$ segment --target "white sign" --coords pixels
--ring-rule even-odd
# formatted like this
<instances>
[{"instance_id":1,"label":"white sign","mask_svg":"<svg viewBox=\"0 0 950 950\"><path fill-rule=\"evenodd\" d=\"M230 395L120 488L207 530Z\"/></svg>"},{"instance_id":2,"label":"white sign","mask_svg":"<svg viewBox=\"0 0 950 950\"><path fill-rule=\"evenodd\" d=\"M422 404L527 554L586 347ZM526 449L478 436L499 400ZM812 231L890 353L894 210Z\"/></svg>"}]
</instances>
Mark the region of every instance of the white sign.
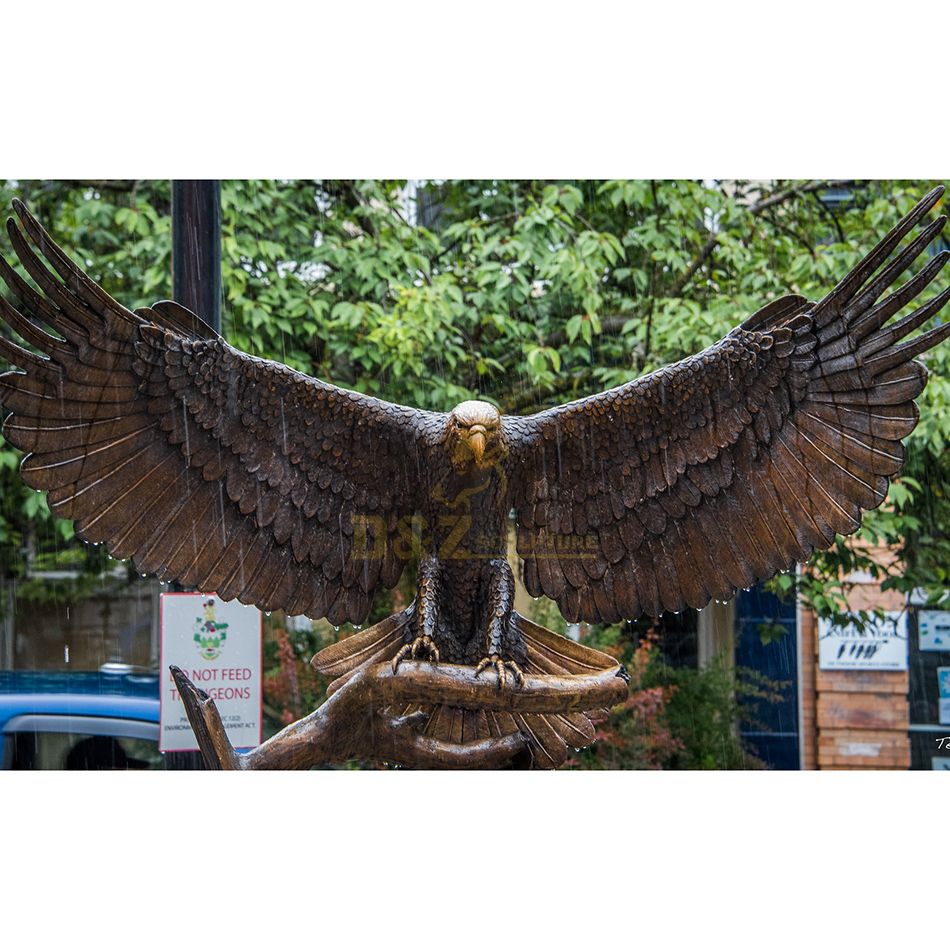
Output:
<instances>
[{"instance_id":1,"label":"white sign","mask_svg":"<svg viewBox=\"0 0 950 950\"><path fill-rule=\"evenodd\" d=\"M819 620L819 667L824 670L906 670L908 665L906 612L886 612L883 620L872 617L864 631L851 624L841 627L832 625L828 620Z\"/></svg>"},{"instance_id":2,"label":"white sign","mask_svg":"<svg viewBox=\"0 0 950 950\"><path fill-rule=\"evenodd\" d=\"M939 722L942 725L950 725L950 667L941 667L937 668L938 686Z\"/></svg>"},{"instance_id":3,"label":"white sign","mask_svg":"<svg viewBox=\"0 0 950 950\"><path fill-rule=\"evenodd\" d=\"M950 652L950 611L922 610L918 613L919 647L920 651L943 651Z\"/></svg>"},{"instance_id":4,"label":"white sign","mask_svg":"<svg viewBox=\"0 0 950 950\"><path fill-rule=\"evenodd\" d=\"M198 750L198 746L179 695L168 669L171 664L180 667L193 682L214 700L232 745L236 748L249 748L260 744L262 736L262 618L259 609L235 601L223 602L214 594L166 593L160 597L161 657L160 748L161 752Z\"/></svg>"}]
</instances>

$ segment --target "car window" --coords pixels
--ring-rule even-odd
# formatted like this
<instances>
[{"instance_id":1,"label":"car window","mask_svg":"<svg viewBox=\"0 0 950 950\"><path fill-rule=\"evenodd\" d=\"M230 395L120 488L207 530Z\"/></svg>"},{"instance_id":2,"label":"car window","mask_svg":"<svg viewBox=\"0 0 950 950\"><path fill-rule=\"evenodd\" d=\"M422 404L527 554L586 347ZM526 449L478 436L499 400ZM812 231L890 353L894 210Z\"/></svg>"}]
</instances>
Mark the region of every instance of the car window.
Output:
<instances>
[{"instance_id":1,"label":"car window","mask_svg":"<svg viewBox=\"0 0 950 950\"><path fill-rule=\"evenodd\" d=\"M11 768L22 770L115 770L163 768L163 761L158 749L157 742L134 738L57 732L21 731L8 734L8 742L12 741L13 753Z\"/></svg>"},{"instance_id":2,"label":"car window","mask_svg":"<svg viewBox=\"0 0 950 950\"><path fill-rule=\"evenodd\" d=\"M41 714L20 716L8 723L5 732L5 768L19 770L130 770L153 769L193 769L202 767L197 753L160 754L158 747L158 726L154 723L95 717Z\"/></svg>"}]
</instances>

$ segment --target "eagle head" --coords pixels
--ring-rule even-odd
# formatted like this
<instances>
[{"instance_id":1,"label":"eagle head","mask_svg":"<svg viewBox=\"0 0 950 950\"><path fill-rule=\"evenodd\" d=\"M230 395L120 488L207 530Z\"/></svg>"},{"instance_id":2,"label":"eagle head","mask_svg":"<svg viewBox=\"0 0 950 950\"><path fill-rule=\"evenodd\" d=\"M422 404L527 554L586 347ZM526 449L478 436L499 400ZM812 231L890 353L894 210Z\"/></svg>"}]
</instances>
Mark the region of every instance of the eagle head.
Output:
<instances>
[{"instance_id":1,"label":"eagle head","mask_svg":"<svg viewBox=\"0 0 950 950\"><path fill-rule=\"evenodd\" d=\"M446 433L449 452L454 466L460 472L470 469L488 469L507 454L507 444L502 427L500 414L494 406L485 402L472 400L460 403L449 414Z\"/></svg>"}]
</instances>

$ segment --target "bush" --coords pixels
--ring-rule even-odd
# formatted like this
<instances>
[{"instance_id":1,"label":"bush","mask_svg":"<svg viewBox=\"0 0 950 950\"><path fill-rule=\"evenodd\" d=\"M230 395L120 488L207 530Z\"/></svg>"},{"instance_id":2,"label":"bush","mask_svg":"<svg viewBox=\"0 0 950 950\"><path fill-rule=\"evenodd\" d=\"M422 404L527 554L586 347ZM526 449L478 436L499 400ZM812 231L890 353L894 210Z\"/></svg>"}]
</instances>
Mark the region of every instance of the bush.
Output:
<instances>
[{"instance_id":1,"label":"bush","mask_svg":"<svg viewBox=\"0 0 950 950\"><path fill-rule=\"evenodd\" d=\"M661 634L651 626L636 643L613 627L594 635L599 642L589 644L612 654L626 664L631 677L631 695L625 703L613 709L597 731L598 743L578 754L573 764L579 768L604 769L752 769L765 767L742 742L739 730L744 725L762 727L754 718L759 702L779 702L781 685L753 671L732 667L721 654L703 669L670 665L660 651Z\"/></svg>"}]
</instances>

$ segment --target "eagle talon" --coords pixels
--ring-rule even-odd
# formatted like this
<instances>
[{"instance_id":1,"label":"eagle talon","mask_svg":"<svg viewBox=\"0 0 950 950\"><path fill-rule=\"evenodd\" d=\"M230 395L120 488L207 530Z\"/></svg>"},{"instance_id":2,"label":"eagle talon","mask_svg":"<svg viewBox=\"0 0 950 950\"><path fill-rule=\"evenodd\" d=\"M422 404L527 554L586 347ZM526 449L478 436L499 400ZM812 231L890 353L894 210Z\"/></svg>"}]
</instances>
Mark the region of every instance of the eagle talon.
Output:
<instances>
[{"instance_id":1,"label":"eagle talon","mask_svg":"<svg viewBox=\"0 0 950 950\"><path fill-rule=\"evenodd\" d=\"M423 653L427 653L431 662L438 663L440 659L440 654L438 648L433 640L428 636L424 635L415 639L411 646L413 659L417 659L422 658Z\"/></svg>"},{"instance_id":2,"label":"eagle talon","mask_svg":"<svg viewBox=\"0 0 950 950\"><path fill-rule=\"evenodd\" d=\"M497 654L492 654L483 658L477 666L474 674L476 678L485 670L491 667L495 669L498 680L498 689L506 688L508 681L508 668L512 673L520 688L525 686L525 676L518 664L511 660L504 660Z\"/></svg>"},{"instance_id":3,"label":"eagle talon","mask_svg":"<svg viewBox=\"0 0 950 950\"><path fill-rule=\"evenodd\" d=\"M396 675L400 661L408 657L413 660L428 658L431 663L438 663L440 659L440 653L434 641L428 636L418 636L411 642L402 646L392 661L392 671Z\"/></svg>"}]
</instances>

